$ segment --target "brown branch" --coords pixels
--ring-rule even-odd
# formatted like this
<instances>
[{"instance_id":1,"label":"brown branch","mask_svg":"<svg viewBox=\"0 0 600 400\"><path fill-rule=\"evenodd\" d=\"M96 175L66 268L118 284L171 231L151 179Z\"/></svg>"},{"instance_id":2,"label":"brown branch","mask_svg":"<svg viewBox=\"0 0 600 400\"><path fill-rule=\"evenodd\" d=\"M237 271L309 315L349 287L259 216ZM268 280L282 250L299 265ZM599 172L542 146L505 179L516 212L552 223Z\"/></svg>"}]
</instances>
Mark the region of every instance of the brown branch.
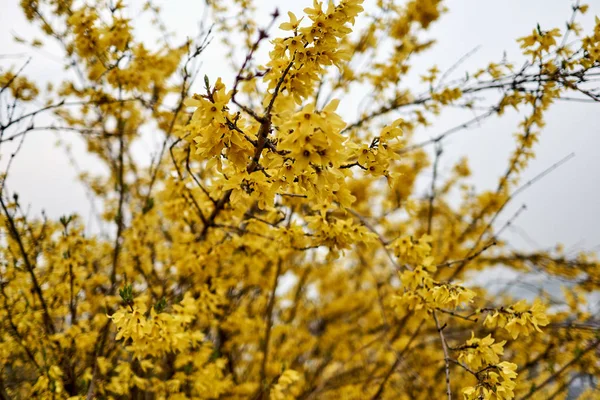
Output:
<instances>
[{"instance_id":1,"label":"brown branch","mask_svg":"<svg viewBox=\"0 0 600 400\"><path fill-rule=\"evenodd\" d=\"M492 108L486 112L475 117L459 125L445 131L430 139L413 145L407 146L399 150L398 154L402 155L414 150L439 142L448 136L468 128L472 125L476 124L498 112L498 106Z\"/></svg>"},{"instance_id":2,"label":"brown branch","mask_svg":"<svg viewBox=\"0 0 600 400\"><path fill-rule=\"evenodd\" d=\"M13 82L20 76L23 71L31 61L31 57L30 56L20 68L0 89L0 95L7 89L8 89Z\"/></svg>"},{"instance_id":3,"label":"brown branch","mask_svg":"<svg viewBox=\"0 0 600 400\"><path fill-rule=\"evenodd\" d=\"M13 331L19 345L23 348L26 353L28 357L38 370L44 375L44 372L36 360L34 355L32 351L25 344L24 339L14 322L11 309L7 302L8 297L4 289L4 282L0 282L0 291L4 298L4 307L7 314L8 320L10 326Z\"/></svg>"},{"instance_id":4,"label":"brown branch","mask_svg":"<svg viewBox=\"0 0 600 400\"><path fill-rule=\"evenodd\" d=\"M435 157L433 168L433 174L430 191L428 212L427 227L427 234L429 235L431 234L433 214L434 210L435 188L435 184L437 179L439 162L440 157L443 151L441 146L441 142L436 142Z\"/></svg>"},{"instance_id":5,"label":"brown branch","mask_svg":"<svg viewBox=\"0 0 600 400\"><path fill-rule=\"evenodd\" d=\"M455 264L464 264L476 258L484 252L491 247L496 245L497 243L493 241L482 248L482 249L475 253L465 258L458 260L451 261L447 262L437 265L437 268L445 267L449 267Z\"/></svg>"},{"instance_id":6,"label":"brown branch","mask_svg":"<svg viewBox=\"0 0 600 400\"><path fill-rule=\"evenodd\" d=\"M28 255L21 237L19 233L14 220L7 208L2 196L0 196L0 203L8 222L9 231L18 245L19 249L27 270L31 278L34 291L36 294L42 306L44 323L48 334L52 335L57 332L53 322L40 285L34 271L35 267L29 259Z\"/></svg>"},{"instance_id":7,"label":"brown branch","mask_svg":"<svg viewBox=\"0 0 600 400\"><path fill-rule=\"evenodd\" d=\"M17 138L25 135L29 132L34 131L72 131L77 132L81 134L98 135L106 137L116 136L112 134L103 130L97 130L90 128L80 128L64 126L44 126L36 127L32 125L22 130L24 131L17 132L5 138L0 139L0 143L12 141Z\"/></svg>"},{"instance_id":8,"label":"brown branch","mask_svg":"<svg viewBox=\"0 0 600 400\"><path fill-rule=\"evenodd\" d=\"M276 97L279 93L279 89L285 79L285 77L291 67L293 61L286 69L279 80L270 103L265 110L264 116L257 116L257 121L261 123L258 133L257 143L253 157L247 168L248 175L258 170L260 166L259 162L263 151L268 141L268 136L272 128L271 121L271 109ZM233 190L229 188L217 202L205 225L200 235L201 239L205 238L208 231L215 224L215 220L225 206L229 201Z\"/></svg>"},{"instance_id":9,"label":"brown branch","mask_svg":"<svg viewBox=\"0 0 600 400\"><path fill-rule=\"evenodd\" d=\"M140 98L129 98L131 99L109 100L101 100L97 101L91 100L83 101L67 102L63 100L57 103L49 105L34 111L22 115L15 119L10 120L8 123L3 125L0 122L0 131L5 129L17 123L30 117L33 117L40 113L65 106L83 106L91 104L98 105L110 104L115 103L122 103L134 101L139 101L143 103L145 101Z\"/></svg>"},{"instance_id":10,"label":"brown branch","mask_svg":"<svg viewBox=\"0 0 600 400\"><path fill-rule=\"evenodd\" d=\"M577 362L586 354L600 345L600 339L596 339L595 341L582 351L570 361L538 385L537 385L526 395L519 400L526 400L530 398L537 392L546 386L553 381L558 377L570 367Z\"/></svg>"},{"instance_id":11,"label":"brown branch","mask_svg":"<svg viewBox=\"0 0 600 400\"><path fill-rule=\"evenodd\" d=\"M270 118L271 112L274 105L274 103L280 91L282 85L285 80L285 78L288 73L293 65L294 65L295 55L292 58L292 59L283 72L282 76L279 80L276 86L272 97L271 98L269 103L265 111L265 116L266 118Z\"/></svg>"},{"instance_id":12,"label":"brown branch","mask_svg":"<svg viewBox=\"0 0 600 400\"><path fill-rule=\"evenodd\" d=\"M444 335L443 330L446 326L440 326L438 319L436 315L435 311L433 311L433 316L436 326L437 330L438 330L444 354L445 367L446 381L447 394L448 400L452 400L452 394L450 382L450 359L448 351L448 347Z\"/></svg>"},{"instance_id":13,"label":"brown branch","mask_svg":"<svg viewBox=\"0 0 600 400\"><path fill-rule=\"evenodd\" d=\"M396 355L396 359L390 368L386 373L382 381L379 386L377 391L371 398L371 400L380 400L385 390L385 386L399 365L403 358L405 353L408 351L411 345L417 337L424 323L424 319L416 329L411 336L409 340L404 348L400 353Z\"/></svg>"},{"instance_id":14,"label":"brown branch","mask_svg":"<svg viewBox=\"0 0 600 400\"><path fill-rule=\"evenodd\" d=\"M209 39L212 28L207 32L203 42L195 48L194 53L190 54L182 68L183 74L183 81L181 85L180 98L164 138L160 151L157 157L156 166L150 166L151 177L148 189L148 192L144 201L144 205L150 198L153 186L157 178L159 169L161 165L164 153L169 139L175 126L175 124L180 113L184 106L184 102L188 94L188 92L194 80L192 75L188 71L188 66L190 62L201 54L206 48L210 42ZM192 81L188 84L189 79Z\"/></svg>"},{"instance_id":15,"label":"brown branch","mask_svg":"<svg viewBox=\"0 0 600 400\"><path fill-rule=\"evenodd\" d=\"M572 153L552 165L518 188L509 196L507 198L495 213L479 236L475 243L471 248L469 252L472 253L478 246L481 242L483 238L492 226L501 212L507 205L507 204L523 191L528 188L559 167L574 157L574 153ZM469 260L469 253L464 260L464 261L455 271L450 280L454 279L463 269ZM478 220L476 217L459 238L459 242L464 237L464 233L475 227L474 222ZM486 206L478 216L482 216L487 207ZM507 179L510 169L509 170L503 179ZM516 215L518 215L522 210L521 208ZM512 219L508 221L512 224ZM502 188L499 185L499 190Z\"/></svg>"},{"instance_id":16,"label":"brown branch","mask_svg":"<svg viewBox=\"0 0 600 400\"><path fill-rule=\"evenodd\" d=\"M265 325L265 336L262 349L263 357L261 362L259 386L259 391L257 395L257 399L266 399L268 396L269 390L266 386L266 371L268 362L270 347L270 340L273 322L273 312L276 300L276 292L278 284L278 280L281 273L283 259L279 258L276 268L273 281L272 288L268 302L266 312L267 319Z\"/></svg>"},{"instance_id":17,"label":"brown branch","mask_svg":"<svg viewBox=\"0 0 600 400\"><path fill-rule=\"evenodd\" d=\"M124 123L122 116L122 107L120 110L117 126L120 131L119 140L119 150L116 177L119 188L119 196L117 210L117 214L115 220L117 227L114 243L114 249L112 259L112 266L110 276L111 285L108 291L109 297L115 293L117 286L117 272L122 243L122 236L124 229L124 217L125 185L124 179L125 171L124 161L125 147L125 135L123 131ZM96 343L94 357L92 363L92 377L89 384L86 397L87 400L93 400L95 393L95 382L98 372L98 358L102 356L107 338L110 330L111 320L109 318L103 327Z\"/></svg>"},{"instance_id":18,"label":"brown branch","mask_svg":"<svg viewBox=\"0 0 600 400\"><path fill-rule=\"evenodd\" d=\"M235 97L238 92L238 86L240 82L249 79L243 77L243 72L246 68L248 64L252 59L261 42L268 37L267 31L272 27L279 15L278 9L274 9L276 10L271 14L272 18L266 29L260 29L258 38L255 41L247 54L241 67L236 76L233 88L231 100L235 104L261 124L264 122L264 117L259 116L254 110L238 102Z\"/></svg>"},{"instance_id":19,"label":"brown branch","mask_svg":"<svg viewBox=\"0 0 600 400\"><path fill-rule=\"evenodd\" d=\"M408 270L408 266L402 266L397 263L387 247L388 243L366 219L366 218L361 215L357 212L349 208L345 209L354 216L368 229L377 236L378 239L391 262L395 269L400 271L406 267Z\"/></svg>"}]
</instances>

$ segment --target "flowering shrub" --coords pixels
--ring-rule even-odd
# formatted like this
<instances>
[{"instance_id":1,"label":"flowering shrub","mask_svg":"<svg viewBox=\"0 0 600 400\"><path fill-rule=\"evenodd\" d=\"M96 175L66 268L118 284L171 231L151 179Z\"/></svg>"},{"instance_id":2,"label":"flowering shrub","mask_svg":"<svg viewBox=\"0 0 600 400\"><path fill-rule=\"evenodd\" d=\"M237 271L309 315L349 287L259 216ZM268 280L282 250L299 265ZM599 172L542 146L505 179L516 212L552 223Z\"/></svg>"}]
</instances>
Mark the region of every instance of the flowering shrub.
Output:
<instances>
[{"instance_id":1,"label":"flowering shrub","mask_svg":"<svg viewBox=\"0 0 600 400\"><path fill-rule=\"evenodd\" d=\"M519 40L528 61L519 69L505 59L450 82L436 66L420 75L429 89L419 94L402 85L413 57L434 45L422 35L446 10L441 0L378 1L346 0L313 3L302 15L273 13L270 26L259 28L251 0L206 1L215 25L183 43L147 43L136 34L126 1L21 0L26 18L61 46L69 78L42 91L23 68L0 69L0 104L10 104L0 115L1 156L14 158L3 149L38 130L77 131L91 153L105 165L108 174L81 173L81 180L101 206L101 218L114 227L108 234L86 234L81 217L31 218L5 183L10 170L3 171L0 198L0 399L453 399L565 399L575 380L591 381L581 398L598 398L600 321L583 307L586 296L600 288L600 266L594 254L566 255L561 249L523 253L510 249L501 238L497 218L525 185L519 178L533 156L550 106L556 99L576 94L598 102L594 80L600 71L600 19L592 32L584 33L576 19L588 9L577 2L565 29L536 30ZM526 115L515 135L515 149L495 190L476 193L465 183L471 173L466 159L439 175L439 162L445 137L511 107ZM568 281L563 307L550 307L550 296L541 296L532 303L492 293L469 282L467 274L500 265L521 272L535 271ZM202 53L212 38L219 38L237 73L220 77L204 76L202 90L193 89ZM419 140L414 130L427 126L443 109L455 106L467 107L480 115L428 141ZM144 129L160 137L162 148L149 167L137 164L130 151ZM340 102L362 91L370 92L370 105L350 119L342 117ZM162 33L160 8L149 1L144 8ZM430 180L428 196L420 197L416 181L423 176ZM50 125L39 124L40 115L53 117ZM450 201L451 193L460 193L460 202ZM270 49L263 60L258 49Z\"/></svg>"}]
</instances>

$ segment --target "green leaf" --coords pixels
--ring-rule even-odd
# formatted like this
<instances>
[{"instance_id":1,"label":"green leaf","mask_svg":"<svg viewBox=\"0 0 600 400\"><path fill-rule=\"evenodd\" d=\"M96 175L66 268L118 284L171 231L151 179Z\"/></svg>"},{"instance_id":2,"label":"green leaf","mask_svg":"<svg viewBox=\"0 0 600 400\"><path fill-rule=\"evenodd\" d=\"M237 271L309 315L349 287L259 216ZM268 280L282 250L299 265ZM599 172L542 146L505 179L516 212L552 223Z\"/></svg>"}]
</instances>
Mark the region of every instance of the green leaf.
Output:
<instances>
[{"instance_id":1,"label":"green leaf","mask_svg":"<svg viewBox=\"0 0 600 400\"><path fill-rule=\"evenodd\" d=\"M122 290L121 288L119 291L120 296L125 303L129 305L133 304L133 300L134 298L133 293L133 289L131 284L127 285L127 283Z\"/></svg>"},{"instance_id":2,"label":"green leaf","mask_svg":"<svg viewBox=\"0 0 600 400\"><path fill-rule=\"evenodd\" d=\"M210 92L210 84L209 79L207 75L204 75L204 79L205 87L208 93L209 90Z\"/></svg>"},{"instance_id":3,"label":"green leaf","mask_svg":"<svg viewBox=\"0 0 600 400\"><path fill-rule=\"evenodd\" d=\"M154 306L155 311L158 313L160 313L164 311L168 305L166 300L165 297L162 297Z\"/></svg>"},{"instance_id":4,"label":"green leaf","mask_svg":"<svg viewBox=\"0 0 600 400\"><path fill-rule=\"evenodd\" d=\"M142 213L145 214L154 208L154 199L152 198L148 198L142 210Z\"/></svg>"}]
</instances>

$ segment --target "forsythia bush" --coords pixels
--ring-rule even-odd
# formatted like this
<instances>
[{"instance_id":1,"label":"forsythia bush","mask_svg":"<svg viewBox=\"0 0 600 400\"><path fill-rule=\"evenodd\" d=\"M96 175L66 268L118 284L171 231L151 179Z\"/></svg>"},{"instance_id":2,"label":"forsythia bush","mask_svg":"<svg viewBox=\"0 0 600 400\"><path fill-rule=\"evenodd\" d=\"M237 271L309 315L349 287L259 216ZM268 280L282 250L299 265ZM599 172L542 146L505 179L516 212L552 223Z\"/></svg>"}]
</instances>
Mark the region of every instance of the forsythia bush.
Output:
<instances>
[{"instance_id":1,"label":"forsythia bush","mask_svg":"<svg viewBox=\"0 0 600 400\"><path fill-rule=\"evenodd\" d=\"M504 59L453 81L435 67L420 74L428 89L420 94L402 84L413 57L434 45L423 33L446 11L442 0L313 2L302 15L274 12L267 27L258 25L251 0L206 1L213 24L182 44L172 44L158 7L149 1L144 8L165 40L148 43L137 37L128 3L121 0L21 0L23 12L50 40L59 44L69 77L43 90L27 76L27 68L4 66L0 73L1 102L0 141L3 147L48 130L78 132L90 153L105 164L107 174L80 173L112 230L90 235L77 215L33 218L23 209L22 200L5 185L9 170L2 172L0 239L0 399L529 399L600 398L600 320L584 306L587 295L600 289L600 264L593 254L566 255L560 248L526 253L509 248L498 236L505 227L496 220L526 184L518 179L532 157L550 105L561 96L583 96L590 101L600 100L594 81L600 73L600 19L592 32L583 32L576 20L588 7L576 2L566 28L545 30L539 26L519 40L528 61L519 67ZM515 149L495 190L476 192L466 183L470 173L466 159L440 174L438 162L446 136L512 108L525 115L515 134ZM497 266L561 278L566 284L561 305L547 293L530 302L490 293L468 281L474 272ZM426 141L413 134L449 106L472 109L477 117ZM236 73L220 77L198 75L204 48L222 45L223 64L228 59ZM131 150L144 131L161 137L162 149L149 166L137 165ZM371 96L362 113L342 119L339 102L362 93ZM416 183L426 177L429 195L421 196ZM14 157L18 150L1 153L4 160ZM197 77L201 91L195 94L191 88Z\"/></svg>"}]
</instances>

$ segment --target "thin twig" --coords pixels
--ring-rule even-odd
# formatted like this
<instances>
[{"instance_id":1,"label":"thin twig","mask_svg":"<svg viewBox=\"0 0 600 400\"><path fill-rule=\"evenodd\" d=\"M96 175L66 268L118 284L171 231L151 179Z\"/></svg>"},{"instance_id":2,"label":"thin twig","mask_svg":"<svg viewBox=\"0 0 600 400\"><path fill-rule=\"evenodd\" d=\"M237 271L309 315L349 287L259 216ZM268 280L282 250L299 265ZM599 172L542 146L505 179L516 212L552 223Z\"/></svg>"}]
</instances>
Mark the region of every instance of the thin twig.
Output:
<instances>
[{"instance_id":1,"label":"thin twig","mask_svg":"<svg viewBox=\"0 0 600 400\"><path fill-rule=\"evenodd\" d=\"M428 212L427 225L427 234L429 235L431 234L433 214L434 210L435 189L435 185L438 173L438 169L440 157L443 151L440 142L436 142L435 154L435 158L433 166L433 174L430 191Z\"/></svg>"},{"instance_id":2,"label":"thin twig","mask_svg":"<svg viewBox=\"0 0 600 400\"><path fill-rule=\"evenodd\" d=\"M546 386L557 378L570 367L581 359L585 355L589 352L597 347L600 343L600 339L597 339L585 349L582 351L570 361L546 379L541 383L537 385L526 395L519 400L526 400L530 398L537 392Z\"/></svg>"},{"instance_id":3,"label":"thin twig","mask_svg":"<svg viewBox=\"0 0 600 400\"><path fill-rule=\"evenodd\" d=\"M448 400L452 400L452 394L450 380L450 359L448 351L448 348L443 331L446 326L441 326L436 315L435 311L432 312L433 316L441 341L444 354L445 367L446 381L447 394Z\"/></svg>"}]
</instances>

